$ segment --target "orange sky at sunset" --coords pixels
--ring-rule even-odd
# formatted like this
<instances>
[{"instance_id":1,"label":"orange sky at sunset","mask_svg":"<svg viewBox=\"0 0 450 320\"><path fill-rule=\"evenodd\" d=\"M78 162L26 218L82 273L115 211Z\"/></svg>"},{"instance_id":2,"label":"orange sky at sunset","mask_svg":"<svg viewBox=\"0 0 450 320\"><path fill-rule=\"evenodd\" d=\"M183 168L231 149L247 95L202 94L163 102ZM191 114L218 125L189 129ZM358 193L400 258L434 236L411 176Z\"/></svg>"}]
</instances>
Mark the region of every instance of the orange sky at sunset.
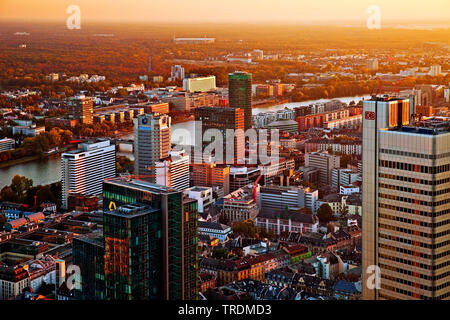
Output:
<instances>
[{"instance_id":1,"label":"orange sky at sunset","mask_svg":"<svg viewBox=\"0 0 450 320\"><path fill-rule=\"evenodd\" d=\"M210 21L225 22L292 22L299 23L316 21L324 24L331 21L354 22L365 22L368 16L366 10L369 5L379 5L382 19L392 22L409 20L422 21L429 20L450 21L450 0L444 0L328 0L235 0L174 0L168 1L156 0L0 0L0 19L41 20L63 20L67 19L66 8L70 5L78 5L81 9L82 18L86 21L131 21L204 22Z\"/></svg>"}]
</instances>

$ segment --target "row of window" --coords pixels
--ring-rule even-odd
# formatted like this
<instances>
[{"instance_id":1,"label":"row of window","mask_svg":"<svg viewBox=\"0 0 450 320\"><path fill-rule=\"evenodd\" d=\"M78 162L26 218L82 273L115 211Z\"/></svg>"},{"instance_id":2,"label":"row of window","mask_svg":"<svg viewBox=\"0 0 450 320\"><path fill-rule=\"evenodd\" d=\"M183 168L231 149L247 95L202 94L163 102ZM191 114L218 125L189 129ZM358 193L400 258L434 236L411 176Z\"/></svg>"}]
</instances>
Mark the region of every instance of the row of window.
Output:
<instances>
[{"instance_id":1,"label":"row of window","mask_svg":"<svg viewBox=\"0 0 450 320\"><path fill-rule=\"evenodd\" d=\"M434 213L430 212L427 212L415 209L402 207L397 206L383 203L379 203L379 208L383 208L391 210L398 212L401 212L418 215L425 217L437 217L448 214L450 213L450 208L434 212ZM435 224L435 226L439 226L441 224ZM397 221L406 222L406 221L397 220ZM402 220L403 218L398 217ZM407 220L409 219L404 219Z\"/></svg>"},{"instance_id":2,"label":"row of window","mask_svg":"<svg viewBox=\"0 0 450 320\"><path fill-rule=\"evenodd\" d=\"M444 194L450 193L450 188L440 190L432 191L424 190L413 188L406 187L393 185L389 184L381 183L380 182L379 187L397 191L405 192L409 193L422 195L429 196L438 196Z\"/></svg>"},{"instance_id":3,"label":"row of window","mask_svg":"<svg viewBox=\"0 0 450 320\"><path fill-rule=\"evenodd\" d=\"M410 152L394 150L386 149L381 149L381 153L393 155L404 156L416 158L427 159L439 159L443 158L450 157L450 152L442 154L437 155L433 154L434 155L429 154L425 154Z\"/></svg>"},{"instance_id":4,"label":"row of window","mask_svg":"<svg viewBox=\"0 0 450 320\"><path fill-rule=\"evenodd\" d=\"M383 213L378 216L382 218L398 222L410 224L417 226L430 228L434 228L450 224L450 219L445 220L437 223L435 223L420 221L413 219L404 218L399 216L395 216Z\"/></svg>"},{"instance_id":5,"label":"row of window","mask_svg":"<svg viewBox=\"0 0 450 320\"><path fill-rule=\"evenodd\" d=\"M393 169L409 171L410 172L417 172L429 174L436 174L440 173L447 172L450 170L450 164L447 164L439 166L433 166L435 167L400 162L385 160L379 160L379 165L382 167Z\"/></svg>"},{"instance_id":6,"label":"row of window","mask_svg":"<svg viewBox=\"0 0 450 320\"><path fill-rule=\"evenodd\" d=\"M413 240L400 237L381 233L379 233L379 238L389 240L387 241L392 241L405 244L407 245L416 246L423 248L432 249L437 249L443 247L444 247L450 244L450 240L443 241L438 243L430 244L421 242L413 241Z\"/></svg>"},{"instance_id":7,"label":"row of window","mask_svg":"<svg viewBox=\"0 0 450 320\"><path fill-rule=\"evenodd\" d=\"M405 182L414 183L418 183L424 185L438 185L448 183L450 182L450 177L437 180L432 180L418 179L404 176L392 175L394 174L379 173L379 177L382 178L390 179Z\"/></svg>"},{"instance_id":8,"label":"row of window","mask_svg":"<svg viewBox=\"0 0 450 320\"><path fill-rule=\"evenodd\" d=\"M441 232L437 233L428 233L409 229L396 226L394 226L383 224L379 224L379 228L387 230L390 230L403 233L403 234L407 234L426 238L430 238L435 239L450 234L450 230L445 230Z\"/></svg>"},{"instance_id":9,"label":"row of window","mask_svg":"<svg viewBox=\"0 0 450 320\"><path fill-rule=\"evenodd\" d=\"M405 197L387 194L380 193L379 196L381 198L408 203L412 204L425 206L430 207L435 207L443 205L450 203L450 197L447 198L439 201L427 201Z\"/></svg>"}]
</instances>

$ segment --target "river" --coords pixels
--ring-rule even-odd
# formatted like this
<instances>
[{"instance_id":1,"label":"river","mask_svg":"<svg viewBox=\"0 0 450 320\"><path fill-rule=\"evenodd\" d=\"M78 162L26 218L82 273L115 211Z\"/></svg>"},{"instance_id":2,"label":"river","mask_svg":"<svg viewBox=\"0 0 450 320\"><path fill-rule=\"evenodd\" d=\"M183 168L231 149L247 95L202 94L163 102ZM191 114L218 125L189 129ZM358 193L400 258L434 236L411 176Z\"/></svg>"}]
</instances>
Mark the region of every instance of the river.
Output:
<instances>
[{"instance_id":1,"label":"river","mask_svg":"<svg viewBox=\"0 0 450 320\"><path fill-rule=\"evenodd\" d=\"M17 174L31 178L34 185L43 185L55 182L60 181L61 177L60 160L60 155L54 155L42 161L37 161L20 164L11 167L0 169L0 189L5 186L10 185L12 177ZM194 140L193 134L195 125L195 121L189 121L187 122L179 123L172 125L172 143L193 144ZM282 104L264 108L255 108L252 110L253 114L257 114L261 112L265 112L281 110L285 108L292 108L300 106L329 101L334 99L320 99L308 101ZM352 101L357 102L363 98L367 99L370 96L357 96L353 97L334 98L348 104ZM131 159L134 160L132 153L118 152L118 154L127 156ZM133 134L131 133L121 138L128 139L133 139Z\"/></svg>"}]
</instances>

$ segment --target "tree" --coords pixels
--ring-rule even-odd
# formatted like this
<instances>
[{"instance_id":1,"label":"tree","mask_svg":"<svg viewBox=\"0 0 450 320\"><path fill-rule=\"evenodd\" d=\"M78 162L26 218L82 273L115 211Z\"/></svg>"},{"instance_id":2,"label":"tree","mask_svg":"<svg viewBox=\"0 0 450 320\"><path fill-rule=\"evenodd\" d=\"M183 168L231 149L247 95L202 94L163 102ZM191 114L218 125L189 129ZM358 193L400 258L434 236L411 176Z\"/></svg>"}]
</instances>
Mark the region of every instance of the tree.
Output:
<instances>
[{"instance_id":1,"label":"tree","mask_svg":"<svg viewBox=\"0 0 450 320\"><path fill-rule=\"evenodd\" d=\"M245 221L238 223L236 223L233 227L233 232L243 235L250 238L256 238L258 234L258 232L257 228L254 223L253 220L245 220Z\"/></svg>"},{"instance_id":2,"label":"tree","mask_svg":"<svg viewBox=\"0 0 450 320\"><path fill-rule=\"evenodd\" d=\"M213 258L224 259L228 258L230 254L230 252L224 248L215 248L212 252L212 256Z\"/></svg>"},{"instance_id":3,"label":"tree","mask_svg":"<svg viewBox=\"0 0 450 320\"><path fill-rule=\"evenodd\" d=\"M0 230L2 230L4 225L5 224L7 220L5 216L6 215L0 214Z\"/></svg>"},{"instance_id":4,"label":"tree","mask_svg":"<svg viewBox=\"0 0 450 320\"><path fill-rule=\"evenodd\" d=\"M18 197L19 201L23 201L23 199L27 190L32 187L33 183L33 180L26 177L24 176L16 175L12 178L11 183L11 188L14 193L16 193L17 197Z\"/></svg>"},{"instance_id":5,"label":"tree","mask_svg":"<svg viewBox=\"0 0 450 320\"><path fill-rule=\"evenodd\" d=\"M325 203L321 205L317 211L317 216L319 217L319 221L325 223L327 223L332 220L333 213L332 209L329 204Z\"/></svg>"},{"instance_id":6,"label":"tree","mask_svg":"<svg viewBox=\"0 0 450 320\"><path fill-rule=\"evenodd\" d=\"M10 186L5 186L0 192L0 197L1 201L18 202L19 200L17 194L12 190Z\"/></svg>"}]
</instances>

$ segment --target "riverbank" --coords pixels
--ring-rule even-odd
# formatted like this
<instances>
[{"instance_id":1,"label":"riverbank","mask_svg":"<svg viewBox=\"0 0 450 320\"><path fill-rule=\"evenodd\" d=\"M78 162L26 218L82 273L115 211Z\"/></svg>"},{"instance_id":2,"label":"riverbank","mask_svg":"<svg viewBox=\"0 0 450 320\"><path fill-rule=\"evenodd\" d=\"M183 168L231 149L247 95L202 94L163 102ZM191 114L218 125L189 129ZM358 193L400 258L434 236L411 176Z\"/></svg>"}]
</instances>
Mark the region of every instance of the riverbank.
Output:
<instances>
[{"instance_id":1,"label":"riverbank","mask_svg":"<svg viewBox=\"0 0 450 320\"><path fill-rule=\"evenodd\" d=\"M0 163L0 169L2 169L6 168L20 164L22 164L37 160L41 158L39 155L32 155L34 156L29 156L18 159L8 161L5 163ZM46 157L45 155L44 158Z\"/></svg>"}]
</instances>

